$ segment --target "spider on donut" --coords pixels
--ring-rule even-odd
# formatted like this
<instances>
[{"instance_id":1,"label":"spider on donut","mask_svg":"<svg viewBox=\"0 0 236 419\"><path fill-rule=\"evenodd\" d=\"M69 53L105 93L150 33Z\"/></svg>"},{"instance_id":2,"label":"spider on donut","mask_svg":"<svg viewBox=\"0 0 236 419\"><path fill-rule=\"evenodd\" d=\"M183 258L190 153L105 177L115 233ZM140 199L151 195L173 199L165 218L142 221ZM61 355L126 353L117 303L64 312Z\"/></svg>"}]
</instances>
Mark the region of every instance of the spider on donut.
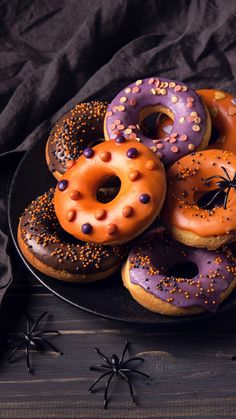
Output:
<instances>
[{"instance_id":1,"label":"spider on donut","mask_svg":"<svg viewBox=\"0 0 236 419\"><path fill-rule=\"evenodd\" d=\"M184 157L171 166L167 172L167 194L162 214L163 221L175 239L187 245L198 247L205 247L209 249L217 249L222 245L236 240L236 155L223 150L213 149L201 151Z\"/></svg>"}]
</instances>

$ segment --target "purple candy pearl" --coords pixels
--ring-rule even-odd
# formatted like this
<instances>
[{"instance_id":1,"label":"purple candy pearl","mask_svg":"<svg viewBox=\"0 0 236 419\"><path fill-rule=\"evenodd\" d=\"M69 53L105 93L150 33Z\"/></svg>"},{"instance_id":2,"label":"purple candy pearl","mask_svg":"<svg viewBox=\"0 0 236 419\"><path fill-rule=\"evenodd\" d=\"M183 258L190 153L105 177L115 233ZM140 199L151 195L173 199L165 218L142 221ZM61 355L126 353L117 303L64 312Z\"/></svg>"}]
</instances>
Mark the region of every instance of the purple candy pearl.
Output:
<instances>
[{"instance_id":1,"label":"purple candy pearl","mask_svg":"<svg viewBox=\"0 0 236 419\"><path fill-rule=\"evenodd\" d=\"M81 230L83 234L90 234L92 231L92 225L90 223L86 223L82 225Z\"/></svg>"},{"instance_id":2,"label":"purple candy pearl","mask_svg":"<svg viewBox=\"0 0 236 419\"><path fill-rule=\"evenodd\" d=\"M145 204L149 202L150 200L150 195L146 194L141 194L139 198L139 201L143 204Z\"/></svg>"},{"instance_id":3,"label":"purple candy pearl","mask_svg":"<svg viewBox=\"0 0 236 419\"><path fill-rule=\"evenodd\" d=\"M118 134L115 139L116 144L117 143L121 143L125 142L125 137L123 135L119 134Z\"/></svg>"},{"instance_id":4,"label":"purple candy pearl","mask_svg":"<svg viewBox=\"0 0 236 419\"><path fill-rule=\"evenodd\" d=\"M68 186L68 181L66 180L62 180L58 182L58 188L60 191L64 191Z\"/></svg>"},{"instance_id":5,"label":"purple candy pearl","mask_svg":"<svg viewBox=\"0 0 236 419\"><path fill-rule=\"evenodd\" d=\"M90 158L92 157L94 153L93 149L92 149L89 147L88 147L84 149L83 154L86 158Z\"/></svg>"},{"instance_id":6,"label":"purple candy pearl","mask_svg":"<svg viewBox=\"0 0 236 419\"><path fill-rule=\"evenodd\" d=\"M128 158L136 158L138 153L138 150L136 148L132 147L133 148L128 149L127 154Z\"/></svg>"}]
</instances>

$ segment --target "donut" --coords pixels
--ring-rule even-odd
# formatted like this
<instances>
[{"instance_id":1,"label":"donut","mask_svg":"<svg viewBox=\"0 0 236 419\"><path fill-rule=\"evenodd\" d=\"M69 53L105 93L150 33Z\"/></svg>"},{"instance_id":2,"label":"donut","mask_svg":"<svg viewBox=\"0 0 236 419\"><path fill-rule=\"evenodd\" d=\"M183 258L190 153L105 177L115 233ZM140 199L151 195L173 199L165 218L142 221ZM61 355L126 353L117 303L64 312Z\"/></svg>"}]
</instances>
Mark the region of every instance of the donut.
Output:
<instances>
[{"instance_id":1,"label":"donut","mask_svg":"<svg viewBox=\"0 0 236 419\"><path fill-rule=\"evenodd\" d=\"M211 116L213 126L217 132L217 136L216 140L212 145L210 140L209 148L217 149L223 149L236 154L236 140L235 136L236 120L236 98L230 94L226 92L221 90L207 89L203 89L198 91L199 94L202 98L208 109Z\"/></svg>"},{"instance_id":2,"label":"donut","mask_svg":"<svg viewBox=\"0 0 236 419\"><path fill-rule=\"evenodd\" d=\"M185 155L197 150L203 149L207 146L211 131L211 120L208 112L201 99L193 89L180 82L162 78L147 78L142 80L138 80L121 91L114 99L108 107L104 123L104 129L105 139L114 139L120 134L128 136L128 138L140 141L150 148L162 161L165 166L170 165ZM151 114L158 112L163 113L169 116L173 121L173 130L170 136L168 135L164 138L156 139L152 139L145 135L140 128L143 120Z\"/></svg>"},{"instance_id":3,"label":"donut","mask_svg":"<svg viewBox=\"0 0 236 419\"><path fill-rule=\"evenodd\" d=\"M208 148L223 149L236 154L236 140L235 136L236 118L236 98L224 91L212 89L201 89L196 91L201 97L207 107L211 117L212 123L212 134L210 138ZM156 138L163 138L167 135L171 135L173 129L172 125L173 123L171 119L165 116L158 119L156 129Z\"/></svg>"},{"instance_id":4,"label":"donut","mask_svg":"<svg viewBox=\"0 0 236 419\"><path fill-rule=\"evenodd\" d=\"M129 241L142 232L152 223L159 213L164 201L166 188L165 171L160 159L149 149L142 144L131 140L125 140L124 136L119 136L115 141L111 140L99 144L93 148L86 148L72 168L67 171L58 183L55 193L55 210L59 221L63 229L80 240L105 244L115 244ZM96 194L102 184L112 177L118 178L120 182L120 188L118 193L109 203L99 202Z\"/></svg>"},{"instance_id":5,"label":"donut","mask_svg":"<svg viewBox=\"0 0 236 419\"><path fill-rule=\"evenodd\" d=\"M103 127L104 119L107 108L107 102L93 101L78 104L60 118L54 126L49 136L46 146L46 159L49 169L58 180L65 172L82 153L84 148L93 145L99 141L104 141Z\"/></svg>"},{"instance_id":6,"label":"donut","mask_svg":"<svg viewBox=\"0 0 236 419\"><path fill-rule=\"evenodd\" d=\"M161 216L163 221L175 239L189 246L204 247L214 250L226 243L234 242L236 239L236 155L223 150L212 149L211 149L185 156L169 168L167 172L167 192L165 202Z\"/></svg>"},{"instance_id":7,"label":"donut","mask_svg":"<svg viewBox=\"0 0 236 419\"><path fill-rule=\"evenodd\" d=\"M42 273L59 280L74 282L87 282L100 280L110 275L119 269L122 261L127 256L127 250L125 246L104 246L92 243L83 243L66 234L62 229L56 217L54 206L54 188L41 195L31 202L22 215L18 227L18 242L22 253L27 261Z\"/></svg>"},{"instance_id":8,"label":"donut","mask_svg":"<svg viewBox=\"0 0 236 419\"><path fill-rule=\"evenodd\" d=\"M221 250L210 251L203 249L194 248L178 243L169 236L165 228L159 227L144 234L131 250L127 261L122 270L122 278L125 286L137 302L151 311L171 316L179 316L194 315L206 311L215 312L219 305L233 290L236 284L236 259L226 245Z\"/></svg>"}]
</instances>

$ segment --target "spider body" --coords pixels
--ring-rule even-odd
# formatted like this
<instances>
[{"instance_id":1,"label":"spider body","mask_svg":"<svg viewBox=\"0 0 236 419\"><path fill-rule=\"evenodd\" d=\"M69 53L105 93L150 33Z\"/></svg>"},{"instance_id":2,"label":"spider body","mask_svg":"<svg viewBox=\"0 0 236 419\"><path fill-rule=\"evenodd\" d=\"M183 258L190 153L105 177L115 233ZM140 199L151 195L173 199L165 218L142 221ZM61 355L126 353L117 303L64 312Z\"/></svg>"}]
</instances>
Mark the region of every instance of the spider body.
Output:
<instances>
[{"instance_id":1,"label":"spider body","mask_svg":"<svg viewBox=\"0 0 236 419\"><path fill-rule=\"evenodd\" d=\"M209 207L222 192L225 192L225 194L223 206L225 210L227 207L227 203L230 190L233 189L236 191L236 171L235 173L232 179L231 179L229 174L227 170L224 166L220 166L224 172L226 176L227 177L216 175L217 176L212 176L208 178L203 178L202 180L207 184L205 185L210 185L212 179L220 179L220 180L216 182L216 186L218 186L219 187L212 192L215 192L213 196L210 201L206 204L206 208Z\"/></svg>"},{"instance_id":2,"label":"spider body","mask_svg":"<svg viewBox=\"0 0 236 419\"><path fill-rule=\"evenodd\" d=\"M17 336L7 342L18 342L17 346L12 350L8 358L8 361L12 362L12 359L18 350L24 348L26 357L27 371L32 374L32 372L29 355L29 350L31 347L38 350L43 350L43 346L41 344L45 344L51 348L55 353L62 355L62 352L60 351L52 344L46 339L44 335L53 334L59 334L59 332L55 330L46 330L39 332L35 332L36 329L39 323L42 319L48 312L45 312L34 322L28 314L26 314L27 319L26 326L27 331Z\"/></svg>"},{"instance_id":3,"label":"spider body","mask_svg":"<svg viewBox=\"0 0 236 419\"><path fill-rule=\"evenodd\" d=\"M105 361L105 364L97 364L90 367L90 370L105 370L105 372L92 384L88 390L91 392L98 382L104 377L109 376L109 377L105 385L104 398L104 409L106 409L108 404L108 391L110 383L114 376L119 376L126 381L129 387L130 394L134 403L135 403L135 399L131 382L130 378L128 374L131 373L135 373L143 376L149 378L149 375L135 369L130 366L130 363L134 361L144 361L144 359L139 357L134 357L129 359L125 361L124 360L125 355L128 348L128 342L126 341L124 349L120 358L115 354L113 354L110 359L105 355L97 348L95 348L96 353Z\"/></svg>"}]
</instances>

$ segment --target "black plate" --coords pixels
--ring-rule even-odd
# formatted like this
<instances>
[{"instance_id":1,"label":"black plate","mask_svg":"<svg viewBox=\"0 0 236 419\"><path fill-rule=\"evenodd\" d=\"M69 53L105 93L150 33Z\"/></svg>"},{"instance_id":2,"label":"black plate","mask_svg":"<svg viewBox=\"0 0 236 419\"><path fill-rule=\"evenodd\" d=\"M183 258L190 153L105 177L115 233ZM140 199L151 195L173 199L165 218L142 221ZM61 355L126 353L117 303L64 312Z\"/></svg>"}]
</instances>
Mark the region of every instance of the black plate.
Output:
<instances>
[{"instance_id":1,"label":"black plate","mask_svg":"<svg viewBox=\"0 0 236 419\"><path fill-rule=\"evenodd\" d=\"M133 300L129 293L122 285L120 274L118 273L108 279L90 284L71 284L53 279L41 273L30 265L24 258L21 253L17 243L17 228L19 218L23 211L34 198L43 193L56 184L55 180L48 170L45 161L45 148L46 140L39 139L26 154L20 163L13 179L9 198L8 215L10 228L13 240L17 249L25 264L35 277L53 293L69 303L79 308L100 316L128 322L144 324L158 324L179 323L196 320L205 319L215 315L208 313L195 316L190 316L182 318L163 316L149 311L145 309ZM233 292L229 298L222 304L217 313L230 309L236 305L236 292Z\"/></svg>"}]
</instances>

